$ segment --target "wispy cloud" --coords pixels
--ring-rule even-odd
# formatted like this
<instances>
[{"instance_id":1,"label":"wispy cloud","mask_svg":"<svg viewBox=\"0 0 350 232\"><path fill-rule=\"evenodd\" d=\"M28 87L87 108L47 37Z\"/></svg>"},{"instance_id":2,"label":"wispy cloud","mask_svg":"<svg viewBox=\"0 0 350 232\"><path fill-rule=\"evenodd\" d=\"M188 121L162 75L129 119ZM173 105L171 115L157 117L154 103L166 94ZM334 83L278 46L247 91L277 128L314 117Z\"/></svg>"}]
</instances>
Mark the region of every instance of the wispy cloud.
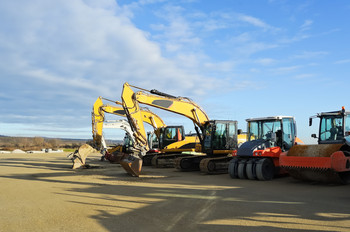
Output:
<instances>
[{"instance_id":1,"label":"wispy cloud","mask_svg":"<svg viewBox=\"0 0 350 232\"><path fill-rule=\"evenodd\" d=\"M310 30L311 28L312 23L313 25L313 21L311 20L305 20L304 24L302 26L301 24L300 30L303 31Z\"/></svg>"},{"instance_id":2,"label":"wispy cloud","mask_svg":"<svg viewBox=\"0 0 350 232\"><path fill-rule=\"evenodd\" d=\"M275 59L267 58L260 58L262 59L257 59L255 62L258 64L262 65L267 66L274 64L277 62Z\"/></svg>"},{"instance_id":3,"label":"wispy cloud","mask_svg":"<svg viewBox=\"0 0 350 232\"><path fill-rule=\"evenodd\" d=\"M273 72L281 74L284 74L293 72L300 69L301 68L303 67L300 65L296 65L292 66L278 67L277 67L270 71Z\"/></svg>"},{"instance_id":4,"label":"wispy cloud","mask_svg":"<svg viewBox=\"0 0 350 232\"><path fill-rule=\"evenodd\" d=\"M292 77L295 79L299 79L299 80L303 79L307 79L315 76L315 74L299 74Z\"/></svg>"},{"instance_id":5,"label":"wispy cloud","mask_svg":"<svg viewBox=\"0 0 350 232\"><path fill-rule=\"evenodd\" d=\"M258 27L267 30L272 29L276 30L278 28L275 28L272 26L266 23L262 20L258 18L251 16L242 14L238 14L237 19L243 22L244 22L248 23L256 27Z\"/></svg>"},{"instance_id":6,"label":"wispy cloud","mask_svg":"<svg viewBox=\"0 0 350 232\"><path fill-rule=\"evenodd\" d=\"M325 51L304 51L300 53L293 56L291 57L294 59L311 59L323 57L327 55L329 53Z\"/></svg>"},{"instance_id":7,"label":"wispy cloud","mask_svg":"<svg viewBox=\"0 0 350 232\"><path fill-rule=\"evenodd\" d=\"M333 62L336 64L346 64L350 63L350 59L343 59L345 60L340 60Z\"/></svg>"}]
</instances>

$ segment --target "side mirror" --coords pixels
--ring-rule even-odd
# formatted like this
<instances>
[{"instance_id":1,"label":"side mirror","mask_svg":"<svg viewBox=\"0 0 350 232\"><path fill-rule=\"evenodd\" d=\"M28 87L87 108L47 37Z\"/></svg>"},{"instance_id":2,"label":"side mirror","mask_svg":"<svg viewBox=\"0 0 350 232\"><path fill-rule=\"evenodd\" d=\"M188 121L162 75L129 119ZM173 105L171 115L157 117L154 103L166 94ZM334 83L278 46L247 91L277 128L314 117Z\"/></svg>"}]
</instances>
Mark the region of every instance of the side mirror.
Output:
<instances>
[{"instance_id":1,"label":"side mirror","mask_svg":"<svg viewBox=\"0 0 350 232\"><path fill-rule=\"evenodd\" d=\"M237 132L238 135L242 134L242 129L238 129Z\"/></svg>"},{"instance_id":2,"label":"side mirror","mask_svg":"<svg viewBox=\"0 0 350 232\"><path fill-rule=\"evenodd\" d=\"M316 134L312 134L311 137L313 138L317 138L317 135Z\"/></svg>"},{"instance_id":3,"label":"side mirror","mask_svg":"<svg viewBox=\"0 0 350 232\"><path fill-rule=\"evenodd\" d=\"M312 126L312 118L309 118L309 126Z\"/></svg>"},{"instance_id":4,"label":"side mirror","mask_svg":"<svg viewBox=\"0 0 350 232\"><path fill-rule=\"evenodd\" d=\"M345 136L349 136L350 135L350 131L345 131Z\"/></svg>"}]
</instances>

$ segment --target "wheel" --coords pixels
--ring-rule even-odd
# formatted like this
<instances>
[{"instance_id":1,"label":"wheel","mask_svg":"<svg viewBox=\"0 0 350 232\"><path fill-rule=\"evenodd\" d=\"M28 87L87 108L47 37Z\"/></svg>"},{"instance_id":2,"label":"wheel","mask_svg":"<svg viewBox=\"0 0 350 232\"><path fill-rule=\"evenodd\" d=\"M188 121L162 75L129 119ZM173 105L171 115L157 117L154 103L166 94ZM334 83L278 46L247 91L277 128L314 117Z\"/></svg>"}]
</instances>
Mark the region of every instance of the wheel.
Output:
<instances>
[{"instance_id":1,"label":"wheel","mask_svg":"<svg viewBox=\"0 0 350 232\"><path fill-rule=\"evenodd\" d=\"M228 170L230 177L234 179L238 178L238 159L234 158L236 159L232 159L229 164Z\"/></svg>"},{"instance_id":2,"label":"wheel","mask_svg":"<svg viewBox=\"0 0 350 232\"><path fill-rule=\"evenodd\" d=\"M270 180L274 177L275 169L274 165L272 160L268 158L264 158L260 160L259 160L256 165L256 174L258 179L263 181Z\"/></svg>"},{"instance_id":3,"label":"wheel","mask_svg":"<svg viewBox=\"0 0 350 232\"><path fill-rule=\"evenodd\" d=\"M256 167L254 159L250 159L250 161L249 159L246 165L246 172L247 178L251 180L255 180L256 178Z\"/></svg>"},{"instance_id":4,"label":"wheel","mask_svg":"<svg viewBox=\"0 0 350 232\"><path fill-rule=\"evenodd\" d=\"M240 179L244 179L248 178L246 176L246 161L240 161L238 164L238 176Z\"/></svg>"}]
</instances>

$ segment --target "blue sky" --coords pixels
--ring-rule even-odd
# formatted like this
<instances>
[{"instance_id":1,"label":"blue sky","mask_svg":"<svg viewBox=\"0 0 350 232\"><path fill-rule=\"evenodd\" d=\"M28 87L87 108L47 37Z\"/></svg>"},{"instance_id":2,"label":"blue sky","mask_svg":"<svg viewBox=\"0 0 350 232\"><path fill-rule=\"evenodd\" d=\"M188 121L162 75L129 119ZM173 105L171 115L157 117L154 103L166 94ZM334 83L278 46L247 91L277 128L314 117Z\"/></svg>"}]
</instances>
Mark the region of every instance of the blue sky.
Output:
<instances>
[{"instance_id":1,"label":"blue sky","mask_svg":"<svg viewBox=\"0 0 350 232\"><path fill-rule=\"evenodd\" d=\"M308 128L308 117L322 111L338 110L343 106L350 110L350 104L346 97L349 85L350 47L350 2L345 0L326 1L270 0L224 0L216 1L184 0L180 1L160 0L121 1L107 0L81 0L59 1L36 0L30 1L13 0L0 2L0 71L1 75L0 96L0 134L12 136L40 136L70 138L91 138L91 121L90 114L92 105L98 96L119 100L124 81L146 89L156 89L173 95L189 97L203 107L211 119L225 119L238 120L240 128L246 130L246 118L279 115L294 115L297 121L299 137L307 142L314 142L309 135L317 132L315 127ZM183 124L187 131L193 130L193 125L189 120L180 116L153 109L168 125ZM123 138L123 133L109 128L107 138ZM107 119L120 119L111 117Z\"/></svg>"}]
</instances>

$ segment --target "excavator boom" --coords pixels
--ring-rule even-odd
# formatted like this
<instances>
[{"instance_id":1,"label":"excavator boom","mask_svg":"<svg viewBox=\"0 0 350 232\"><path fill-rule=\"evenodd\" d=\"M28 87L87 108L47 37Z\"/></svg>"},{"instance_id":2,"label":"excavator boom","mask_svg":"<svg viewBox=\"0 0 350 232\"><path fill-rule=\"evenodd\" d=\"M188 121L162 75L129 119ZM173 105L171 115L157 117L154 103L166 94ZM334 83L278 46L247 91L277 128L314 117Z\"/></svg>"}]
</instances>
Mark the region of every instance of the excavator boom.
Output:
<instances>
[{"instance_id":1,"label":"excavator boom","mask_svg":"<svg viewBox=\"0 0 350 232\"><path fill-rule=\"evenodd\" d=\"M166 94L160 92L152 89L149 93L142 91L135 93L135 98L139 103L155 107L174 113L185 116L194 122L198 127L202 127L205 122L210 120L205 112L201 107L189 99L182 97L176 97ZM138 87L132 86L136 88Z\"/></svg>"}]
</instances>

